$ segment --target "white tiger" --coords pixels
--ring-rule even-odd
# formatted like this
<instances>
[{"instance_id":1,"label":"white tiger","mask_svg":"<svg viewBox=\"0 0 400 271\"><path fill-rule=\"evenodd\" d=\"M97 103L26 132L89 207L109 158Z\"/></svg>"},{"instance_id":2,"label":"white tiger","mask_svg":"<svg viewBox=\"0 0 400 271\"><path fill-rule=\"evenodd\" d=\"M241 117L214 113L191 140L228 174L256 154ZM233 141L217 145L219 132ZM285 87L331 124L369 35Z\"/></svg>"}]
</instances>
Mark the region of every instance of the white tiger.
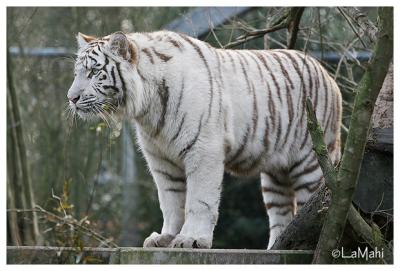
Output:
<instances>
[{"instance_id":1,"label":"white tiger","mask_svg":"<svg viewBox=\"0 0 400 271\"><path fill-rule=\"evenodd\" d=\"M75 69L75 79L68 93L71 108L82 118L99 116L107 119L112 113L133 120L136 125L138 143L145 157L156 184L164 222L160 233L153 232L144 242L144 247L186 247L208 248L212 247L213 233L217 220L224 170L236 175L261 175L262 193L269 218L270 236L268 246L270 248L296 212L319 186L323 178L306 126L305 99L310 96L317 116L325 132L325 139L332 159L338 162L340 151L341 95L335 82L315 59L293 50L233 50L217 49L202 41L175 32L161 32L124 34L120 32L101 38L78 34L79 51Z\"/></svg>"}]
</instances>

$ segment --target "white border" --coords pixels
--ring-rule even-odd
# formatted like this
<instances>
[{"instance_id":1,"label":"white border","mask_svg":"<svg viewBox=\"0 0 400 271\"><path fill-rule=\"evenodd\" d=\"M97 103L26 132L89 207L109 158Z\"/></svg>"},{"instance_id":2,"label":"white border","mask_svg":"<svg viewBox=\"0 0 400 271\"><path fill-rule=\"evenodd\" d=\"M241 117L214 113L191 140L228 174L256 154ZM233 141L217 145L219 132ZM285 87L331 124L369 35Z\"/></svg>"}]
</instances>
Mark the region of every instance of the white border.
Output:
<instances>
[{"instance_id":1,"label":"white border","mask_svg":"<svg viewBox=\"0 0 400 271\"><path fill-rule=\"evenodd\" d=\"M2 42L0 42L0 51L4 55L1 57L2 67L1 79L3 88L3 95L0 101L0 114L2 117L0 127L1 132L0 136L1 160L2 188L0 193L1 227L0 241L2 245L0 249L0 270L15 270L25 269L36 270L54 270L54 268L62 270L102 270L111 268L115 269L124 270L142 269L151 270L161 269L166 270L187 270L188 268L196 270L219 270L223 269L236 270L264 270L268 269L281 270L285 270L294 268L297 270L322 269L320 268L333 269L341 268L354 270L379 269L393 269L398 264L399 254L398 238L395 239L394 258L396 265L394 266L337 265L329 266L315 266L305 265L301 266L275 265L252 265L206 266L195 265L187 266L156 265L140 266L133 266L129 265L121 266L82 266L60 265L56 266L50 265L5 265L6 259L6 189L6 59L5 55L6 49L6 6L55 6L55 1L47 1L7 0L2 2L1 19L3 29ZM138 1L122 1L88 0L84 1L74 0L64 1L57 1L57 6L173 6L294 6L298 5L315 6L395 6L394 13L395 40L394 47L394 60L399 59L398 40L398 26L399 9L396 1L385 0L375 1L362 1L358 0L346 1L337 1L332 0L318 1L313 0L305 2L284 0L248 0L244 1L202 0L195 0L189 1L185 0L165 1L154 0ZM395 87L394 96L394 118L399 120L399 98L397 92L397 76L400 72L395 61L394 72ZM399 153L399 146L395 143L394 148L395 153L394 158L394 179L396 180L399 175L399 160L397 156ZM394 213L396 214L400 206L397 197L399 190L395 184L394 189ZM395 120L394 135L400 134L399 128ZM399 236L400 230L398 225L394 227L395 237ZM395 224L397 221L397 217L395 217Z\"/></svg>"}]
</instances>

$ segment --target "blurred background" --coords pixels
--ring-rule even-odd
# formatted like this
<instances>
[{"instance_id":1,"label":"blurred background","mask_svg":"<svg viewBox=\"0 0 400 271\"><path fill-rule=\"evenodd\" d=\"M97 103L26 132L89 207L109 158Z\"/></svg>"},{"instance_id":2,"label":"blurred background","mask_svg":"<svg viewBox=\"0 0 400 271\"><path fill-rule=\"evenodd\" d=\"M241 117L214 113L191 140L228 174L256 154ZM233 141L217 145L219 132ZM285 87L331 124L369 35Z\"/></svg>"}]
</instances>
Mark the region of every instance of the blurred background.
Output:
<instances>
[{"instance_id":1,"label":"blurred background","mask_svg":"<svg viewBox=\"0 0 400 271\"><path fill-rule=\"evenodd\" d=\"M8 245L95 246L141 246L144 239L153 231L161 231L162 215L158 205L157 192L144 160L135 145L134 126L124 122L121 130L111 130L102 122L89 123L76 119L67 119L67 91L73 80L74 54L76 47L76 36L78 32L98 36L104 36L116 31L141 32L168 29L185 33L206 41L216 47L230 47L241 49L285 48L288 36L286 29L272 32L263 37L240 43L234 43L241 35L269 27L286 13L288 8L258 7L220 7L216 8L174 7L112 7L102 8L64 7L39 8L8 7L7 13L7 191ZM339 84L344 98L343 130L347 125L356 86L363 72L363 64L371 57L372 42L365 38L361 43L358 33L354 31L341 10L336 8L310 8L305 9L301 18L296 49L309 52L320 60ZM265 248L268 240L268 221L262 200L258 178L239 179L225 174L219 220L215 231L214 248ZM376 21L377 8L360 8L372 22Z\"/></svg>"}]
</instances>

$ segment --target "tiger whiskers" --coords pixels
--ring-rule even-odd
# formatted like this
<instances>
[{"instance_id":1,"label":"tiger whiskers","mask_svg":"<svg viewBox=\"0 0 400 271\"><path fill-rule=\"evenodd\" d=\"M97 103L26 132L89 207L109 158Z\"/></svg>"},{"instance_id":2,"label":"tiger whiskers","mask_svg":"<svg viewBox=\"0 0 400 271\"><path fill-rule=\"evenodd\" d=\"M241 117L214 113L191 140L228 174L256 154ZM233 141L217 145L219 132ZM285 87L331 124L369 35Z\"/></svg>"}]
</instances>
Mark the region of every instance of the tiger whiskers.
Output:
<instances>
[{"instance_id":1,"label":"tiger whiskers","mask_svg":"<svg viewBox=\"0 0 400 271\"><path fill-rule=\"evenodd\" d=\"M64 113L63 113L68 122L69 126L69 127L73 127L74 123L76 124L76 110L75 110L69 105L69 101L68 103L67 101L66 106L64 110Z\"/></svg>"}]
</instances>

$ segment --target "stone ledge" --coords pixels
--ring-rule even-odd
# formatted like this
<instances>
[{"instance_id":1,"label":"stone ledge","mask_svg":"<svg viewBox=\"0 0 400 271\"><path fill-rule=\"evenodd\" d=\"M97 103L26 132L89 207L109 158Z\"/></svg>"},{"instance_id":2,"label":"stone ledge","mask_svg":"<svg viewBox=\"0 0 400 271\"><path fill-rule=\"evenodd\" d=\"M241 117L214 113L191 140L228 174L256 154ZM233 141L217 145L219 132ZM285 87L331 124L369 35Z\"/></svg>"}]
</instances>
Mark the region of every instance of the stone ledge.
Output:
<instances>
[{"instance_id":1,"label":"stone ledge","mask_svg":"<svg viewBox=\"0 0 400 271\"><path fill-rule=\"evenodd\" d=\"M79 252L74 248L31 246L7 246L7 264L66 264L83 263L106 264L306 264L311 263L313 255L313 250L269 250L223 249L183 249L161 248L138 248L124 247L112 249L104 248L84 248L83 252Z\"/></svg>"}]
</instances>

